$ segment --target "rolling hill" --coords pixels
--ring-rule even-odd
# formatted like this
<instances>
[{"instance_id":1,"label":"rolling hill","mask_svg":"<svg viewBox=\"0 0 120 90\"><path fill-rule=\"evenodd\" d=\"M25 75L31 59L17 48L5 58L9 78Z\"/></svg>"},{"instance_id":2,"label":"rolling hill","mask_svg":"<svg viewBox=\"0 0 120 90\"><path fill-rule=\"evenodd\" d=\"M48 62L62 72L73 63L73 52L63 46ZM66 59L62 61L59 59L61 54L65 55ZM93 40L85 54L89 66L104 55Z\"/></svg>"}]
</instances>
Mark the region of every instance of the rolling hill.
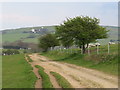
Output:
<instances>
[{"instance_id":1,"label":"rolling hill","mask_svg":"<svg viewBox=\"0 0 120 90\"><path fill-rule=\"evenodd\" d=\"M12 29L0 31L2 32L2 43L8 42L6 43L18 41L20 40L24 42L33 43L37 44L38 43L38 39L39 37L48 33L54 33L55 31L55 26L43 26L39 27L28 27L24 28ZM109 30L111 31L108 32L108 36L110 36L106 39L102 39L98 40L99 43L103 45L107 44L110 40L113 41L117 41L118 39L118 27L110 26L102 26L105 27ZM37 33L33 33L32 30L33 29L37 31Z\"/></svg>"},{"instance_id":2,"label":"rolling hill","mask_svg":"<svg viewBox=\"0 0 120 90\"><path fill-rule=\"evenodd\" d=\"M20 40L24 41L22 42L34 43L38 43L38 38L43 35L49 33L53 33L55 30L54 26L44 26L43 28L41 27L36 27L30 28L32 27L24 28L15 29L3 30L2 33L2 43L9 42L14 42ZM37 30L41 29L41 31L36 33L33 33L31 30L33 29Z\"/></svg>"}]
</instances>

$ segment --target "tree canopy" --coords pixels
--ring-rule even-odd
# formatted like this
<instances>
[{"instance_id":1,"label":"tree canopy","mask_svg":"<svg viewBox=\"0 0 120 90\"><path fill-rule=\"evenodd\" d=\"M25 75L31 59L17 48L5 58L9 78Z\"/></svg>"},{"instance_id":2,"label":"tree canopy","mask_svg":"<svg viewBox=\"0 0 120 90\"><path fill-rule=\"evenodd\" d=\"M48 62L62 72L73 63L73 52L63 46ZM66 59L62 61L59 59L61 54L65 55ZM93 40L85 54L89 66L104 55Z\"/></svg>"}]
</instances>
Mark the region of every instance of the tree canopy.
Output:
<instances>
[{"instance_id":1,"label":"tree canopy","mask_svg":"<svg viewBox=\"0 0 120 90\"><path fill-rule=\"evenodd\" d=\"M39 38L39 47L43 49L43 51L47 51L49 49L47 48L58 46L56 45L60 45L59 44L58 40L57 40L55 35L51 34L46 34L48 35L45 35Z\"/></svg>"},{"instance_id":2,"label":"tree canopy","mask_svg":"<svg viewBox=\"0 0 120 90\"><path fill-rule=\"evenodd\" d=\"M61 24L58 26L56 26L56 34L60 41L61 40L63 43L64 41L63 46L65 42L66 43L68 44L69 46L72 42L73 43L79 46L80 48L82 45L83 49L83 53L85 53L86 48L85 47L86 43L88 45L90 43L96 41L96 39L98 39L107 38L107 34L108 30L105 30L107 29L99 25L100 20L96 18L92 18L88 16L78 16L74 18L67 18L67 20L66 20ZM67 43L69 41L71 43Z\"/></svg>"}]
</instances>

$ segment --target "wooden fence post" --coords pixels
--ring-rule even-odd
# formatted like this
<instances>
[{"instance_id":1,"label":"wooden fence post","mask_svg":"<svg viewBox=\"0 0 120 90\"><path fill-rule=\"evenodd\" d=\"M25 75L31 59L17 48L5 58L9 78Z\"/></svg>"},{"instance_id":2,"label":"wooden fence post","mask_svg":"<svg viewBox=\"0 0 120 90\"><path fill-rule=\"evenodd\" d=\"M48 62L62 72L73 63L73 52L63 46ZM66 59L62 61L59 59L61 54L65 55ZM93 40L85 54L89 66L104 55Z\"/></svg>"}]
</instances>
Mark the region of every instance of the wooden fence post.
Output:
<instances>
[{"instance_id":1,"label":"wooden fence post","mask_svg":"<svg viewBox=\"0 0 120 90\"><path fill-rule=\"evenodd\" d=\"M99 54L99 46L97 44L97 54Z\"/></svg>"},{"instance_id":2,"label":"wooden fence post","mask_svg":"<svg viewBox=\"0 0 120 90\"><path fill-rule=\"evenodd\" d=\"M81 54L83 54L83 46L81 46Z\"/></svg>"},{"instance_id":3,"label":"wooden fence post","mask_svg":"<svg viewBox=\"0 0 120 90\"><path fill-rule=\"evenodd\" d=\"M110 44L108 42L108 55L110 52Z\"/></svg>"},{"instance_id":4,"label":"wooden fence post","mask_svg":"<svg viewBox=\"0 0 120 90\"><path fill-rule=\"evenodd\" d=\"M90 55L89 45L88 48L88 55Z\"/></svg>"}]
</instances>

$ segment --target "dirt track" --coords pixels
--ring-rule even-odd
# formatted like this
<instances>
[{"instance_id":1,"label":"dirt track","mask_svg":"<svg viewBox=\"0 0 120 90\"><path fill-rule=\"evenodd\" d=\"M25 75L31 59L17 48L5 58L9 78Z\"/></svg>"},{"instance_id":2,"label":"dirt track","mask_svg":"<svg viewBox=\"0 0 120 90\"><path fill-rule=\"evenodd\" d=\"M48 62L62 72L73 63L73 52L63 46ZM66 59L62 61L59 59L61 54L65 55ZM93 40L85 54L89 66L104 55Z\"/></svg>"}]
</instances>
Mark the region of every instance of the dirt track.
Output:
<instances>
[{"instance_id":1,"label":"dirt track","mask_svg":"<svg viewBox=\"0 0 120 90\"><path fill-rule=\"evenodd\" d=\"M35 88L42 88L42 79L38 72L38 68L35 68L34 64L31 62L30 63L28 59L25 55L25 58L29 64L33 67L33 71L37 78L37 80L35 84Z\"/></svg>"},{"instance_id":2,"label":"dirt track","mask_svg":"<svg viewBox=\"0 0 120 90\"><path fill-rule=\"evenodd\" d=\"M74 65L65 63L57 62L50 60L47 58L43 56L37 54L33 54L29 55L32 60L33 60L32 65L38 65L42 66L45 70L45 71L49 76L52 83L55 88L60 88L60 87L57 83L55 79L48 73L51 71L53 71L58 73L67 79L71 84L74 88L118 88L118 78L115 76L109 75L102 72L100 72L96 70L89 69Z\"/></svg>"}]
</instances>

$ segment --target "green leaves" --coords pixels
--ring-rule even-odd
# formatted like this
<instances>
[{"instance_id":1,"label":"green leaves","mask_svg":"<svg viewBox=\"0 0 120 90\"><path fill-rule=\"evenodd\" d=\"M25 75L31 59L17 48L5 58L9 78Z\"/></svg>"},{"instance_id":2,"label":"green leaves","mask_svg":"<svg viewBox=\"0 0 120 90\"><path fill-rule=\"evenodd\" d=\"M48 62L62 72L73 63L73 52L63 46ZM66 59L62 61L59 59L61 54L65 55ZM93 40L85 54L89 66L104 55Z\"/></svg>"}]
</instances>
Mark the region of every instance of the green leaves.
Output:
<instances>
[{"instance_id":1,"label":"green leaves","mask_svg":"<svg viewBox=\"0 0 120 90\"><path fill-rule=\"evenodd\" d=\"M57 40L55 35L51 34L46 34L48 35L43 36L39 39L40 43L39 42L39 47L43 49L43 51L48 51L46 50L50 47L53 47L59 45L59 44L58 40Z\"/></svg>"},{"instance_id":2,"label":"green leaves","mask_svg":"<svg viewBox=\"0 0 120 90\"><path fill-rule=\"evenodd\" d=\"M76 41L78 42L76 44L79 46L83 45L84 48L85 44L87 44L91 42L93 42L97 39L107 38L107 33L108 31L104 28L100 26L99 25L100 20L94 17L95 18L92 18L88 16L84 17L85 16L78 16L74 18L67 18L63 23L58 26L56 26L56 31L57 37L60 37L60 39L63 45L65 46L67 44L68 46L72 45L71 43L72 43ZM70 43L69 43L70 41L72 42ZM67 43L66 44L65 44L63 43Z\"/></svg>"}]
</instances>

